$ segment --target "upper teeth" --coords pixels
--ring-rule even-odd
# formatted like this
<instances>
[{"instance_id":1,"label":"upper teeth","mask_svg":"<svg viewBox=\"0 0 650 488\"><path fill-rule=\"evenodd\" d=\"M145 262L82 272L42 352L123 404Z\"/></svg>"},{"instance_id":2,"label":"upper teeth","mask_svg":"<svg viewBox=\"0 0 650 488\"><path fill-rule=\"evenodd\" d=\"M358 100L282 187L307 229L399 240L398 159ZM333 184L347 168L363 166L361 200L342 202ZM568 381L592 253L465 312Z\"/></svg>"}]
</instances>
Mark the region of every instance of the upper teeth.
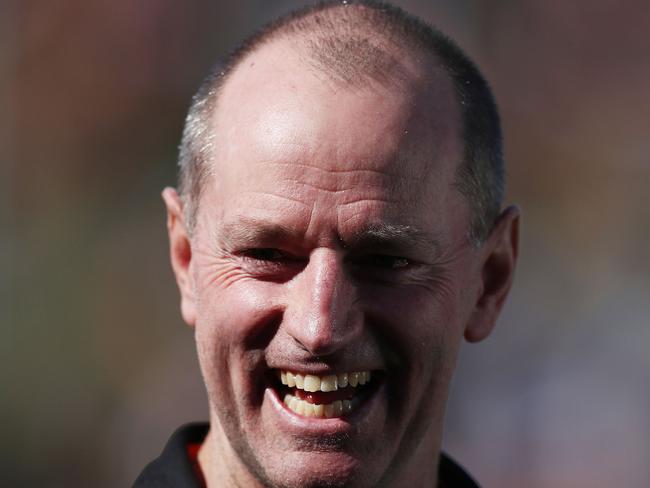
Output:
<instances>
[{"instance_id":1,"label":"upper teeth","mask_svg":"<svg viewBox=\"0 0 650 488\"><path fill-rule=\"evenodd\" d=\"M336 375L334 374L320 377L315 375L307 374L294 373L287 371L280 371L280 377L282 384L291 387L295 387L310 392L322 391L325 392L336 391L339 387L342 388L349 386L355 387L358 385L363 385L372 379L370 371L343 373Z\"/></svg>"}]
</instances>

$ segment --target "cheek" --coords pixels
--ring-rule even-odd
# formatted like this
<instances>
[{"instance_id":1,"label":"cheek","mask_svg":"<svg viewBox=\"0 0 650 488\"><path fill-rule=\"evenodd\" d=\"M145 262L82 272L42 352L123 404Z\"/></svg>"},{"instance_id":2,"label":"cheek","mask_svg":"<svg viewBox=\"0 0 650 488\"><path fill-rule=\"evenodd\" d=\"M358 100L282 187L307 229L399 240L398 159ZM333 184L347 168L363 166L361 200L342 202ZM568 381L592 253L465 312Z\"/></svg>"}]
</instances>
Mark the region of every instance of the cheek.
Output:
<instances>
[{"instance_id":1,"label":"cheek","mask_svg":"<svg viewBox=\"0 0 650 488\"><path fill-rule=\"evenodd\" d=\"M405 351L439 350L458 341L462 335L461 304L460 293L454 288L450 287L444 290L432 291L422 287L405 287L405 288L369 290L365 302L370 316L383 324L382 328L398 344L404 344Z\"/></svg>"},{"instance_id":2,"label":"cheek","mask_svg":"<svg viewBox=\"0 0 650 488\"><path fill-rule=\"evenodd\" d=\"M379 300L373 300L373 314L369 317L381 334L385 357L389 358L388 370L394 379L394 398L409 398L411 402L392 405L395 411L406 408L414 408L418 405L426 410L433 408L441 402L445 395L454 368L463 330L459 316L459 294L450 289L450 293L436 294L422 288L407 288L383 293Z\"/></svg>"},{"instance_id":3,"label":"cheek","mask_svg":"<svg viewBox=\"0 0 650 488\"><path fill-rule=\"evenodd\" d=\"M263 350L281 316L280 310L272 304L276 292L274 284L262 283L248 280L226 288L216 285L202 290L198 300L195 336L199 360L206 382L214 388L224 390L227 386L239 390L240 396L245 394L244 389L250 386L248 380L264 361Z\"/></svg>"}]
</instances>

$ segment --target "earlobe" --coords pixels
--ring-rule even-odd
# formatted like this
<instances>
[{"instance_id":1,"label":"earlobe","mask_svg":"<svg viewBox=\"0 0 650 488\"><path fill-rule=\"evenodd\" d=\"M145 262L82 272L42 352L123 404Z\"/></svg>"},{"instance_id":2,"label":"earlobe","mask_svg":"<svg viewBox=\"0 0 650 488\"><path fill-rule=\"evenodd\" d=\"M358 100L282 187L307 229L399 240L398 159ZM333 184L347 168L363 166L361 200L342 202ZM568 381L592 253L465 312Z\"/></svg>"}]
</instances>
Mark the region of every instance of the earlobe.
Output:
<instances>
[{"instance_id":1,"label":"earlobe","mask_svg":"<svg viewBox=\"0 0 650 488\"><path fill-rule=\"evenodd\" d=\"M518 252L520 210L515 206L510 206L501 213L490 235L483 245L480 294L479 292L473 312L465 330L465 339L469 342L477 342L486 338L492 331L512 284Z\"/></svg>"},{"instance_id":2,"label":"earlobe","mask_svg":"<svg viewBox=\"0 0 650 488\"><path fill-rule=\"evenodd\" d=\"M167 211L167 227L170 245L170 258L172 267L181 296L181 313L184 320L189 326L194 326L196 319L194 289L192 282L191 267L192 251L190 238L185 225L182 200L175 189L168 187L163 190L162 195Z\"/></svg>"}]
</instances>

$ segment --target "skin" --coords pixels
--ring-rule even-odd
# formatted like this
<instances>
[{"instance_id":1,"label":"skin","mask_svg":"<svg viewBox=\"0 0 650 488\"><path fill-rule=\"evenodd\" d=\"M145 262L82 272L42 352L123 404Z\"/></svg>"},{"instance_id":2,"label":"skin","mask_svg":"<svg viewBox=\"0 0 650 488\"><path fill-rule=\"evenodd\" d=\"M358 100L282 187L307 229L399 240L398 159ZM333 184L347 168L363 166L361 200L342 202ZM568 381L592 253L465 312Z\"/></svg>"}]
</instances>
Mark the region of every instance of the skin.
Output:
<instances>
[{"instance_id":1,"label":"skin","mask_svg":"<svg viewBox=\"0 0 650 488\"><path fill-rule=\"evenodd\" d=\"M394 84L343 87L310 70L292 48L278 40L248 56L226 84L213 120L216 143L213 168L202 193L196 227L190 237L184 224L181 200L174 189L165 189L172 264L180 290L182 317L195 331L198 355L209 397L211 428L198 457L209 486L435 486L445 404L461 340L478 341L489 335L509 289L516 261L518 210L506 208L485 243L479 249L468 242L469 207L454 185L456 167L461 157L460 117L450 80L425 63L403 64L407 75ZM274 368L316 373L371 370L383 373L382 385L364 407L346 419L302 419L281 406L265 376ZM389 229L377 237L376 228Z\"/></svg>"}]
</instances>

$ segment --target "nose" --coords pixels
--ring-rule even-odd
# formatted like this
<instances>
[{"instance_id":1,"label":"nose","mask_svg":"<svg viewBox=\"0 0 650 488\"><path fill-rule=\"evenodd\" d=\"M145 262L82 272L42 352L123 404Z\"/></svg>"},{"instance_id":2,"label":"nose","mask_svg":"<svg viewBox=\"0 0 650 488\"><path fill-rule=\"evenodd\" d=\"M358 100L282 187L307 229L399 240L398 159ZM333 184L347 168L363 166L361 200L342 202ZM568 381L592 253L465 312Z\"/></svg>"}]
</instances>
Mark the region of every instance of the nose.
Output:
<instances>
[{"instance_id":1,"label":"nose","mask_svg":"<svg viewBox=\"0 0 650 488\"><path fill-rule=\"evenodd\" d=\"M333 249L319 249L312 252L308 264L294 282L288 297L284 317L285 330L303 349L315 356L327 356L339 351L359 335L362 326L361 313L357 306L355 286L345 271L343 261Z\"/></svg>"}]
</instances>

